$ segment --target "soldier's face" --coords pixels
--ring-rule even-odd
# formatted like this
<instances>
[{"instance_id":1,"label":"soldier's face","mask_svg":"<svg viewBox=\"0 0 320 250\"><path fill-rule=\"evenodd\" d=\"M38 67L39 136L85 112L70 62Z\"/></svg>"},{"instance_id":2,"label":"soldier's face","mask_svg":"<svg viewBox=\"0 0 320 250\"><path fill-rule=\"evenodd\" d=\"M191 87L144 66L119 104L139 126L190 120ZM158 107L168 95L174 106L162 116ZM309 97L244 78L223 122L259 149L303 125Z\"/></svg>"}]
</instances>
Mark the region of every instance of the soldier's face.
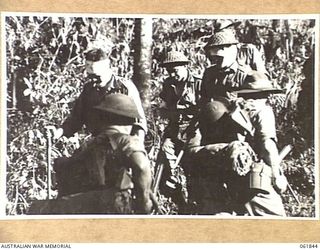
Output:
<instances>
[{"instance_id":1,"label":"soldier's face","mask_svg":"<svg viewBox=\"0 0 320 250\"><path fill-rule=\"evenodd\" d=\"M223 69L229 68L236 60L237 54L237 49L236 45L231 45L229 46L220 46L209 48L207 52L207 55L209 59L212 64L216 64L219 67Z\"/></svg>"},{"instance_id":2,"label":"soldier's face","mask_svg":"<svg viewBox=\"0 0 320 250\"><path fill-rule=\"evenodd\" d=\"M187 66L185 65L181 65L179 66L169 66L166 68L168 73L169 73L170 77L171 77L178 81L183 81L187 79L188 75Z\"/></svg>"},{"instance_id":3,"label":"soldier's face","mask_svg":"<svg viewBox=\"0 0 320 250\"><path fill-rule=\"evenodd\" d=\"M96 83L101 86L105 86L106 83L110 81L112 75L112 71L110 67L109 60L107 59L104 60L96 61L95 62L87 60L85 65L86 71L89 77L93 79L96 79Z\"/></svg>"}]
</instances>

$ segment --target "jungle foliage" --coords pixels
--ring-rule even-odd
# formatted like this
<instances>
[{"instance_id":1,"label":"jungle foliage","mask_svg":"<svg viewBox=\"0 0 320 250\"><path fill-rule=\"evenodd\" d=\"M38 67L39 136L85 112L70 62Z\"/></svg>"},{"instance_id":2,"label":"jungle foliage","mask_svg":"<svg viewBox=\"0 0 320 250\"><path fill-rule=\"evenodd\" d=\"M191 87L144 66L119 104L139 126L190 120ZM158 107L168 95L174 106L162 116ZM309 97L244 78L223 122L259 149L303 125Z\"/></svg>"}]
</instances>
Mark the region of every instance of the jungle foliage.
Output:
<instances>
[{"instance_id":1,"label":"jungle foliage","mask_svg":"<svg viewBox=\"0 0 320 250\"><path fill-rule=\"evenodd\" d=\"M69 114L74 100L78 97L83 87L84 61L84 52L93 46L102 46L110 55L113 70L117 74L126 78L132 78L134 65L133 54L139 44L133 42L135 35L134 29L136 20L131 18L98 18L68 17L10 16L5 21L7 75L6 79L7 91L7 193L6 210L8 215L24 214L32 201L47 199L47 171L45 126L50 125L59 126ZM308 58L313 58L315 41L314 20L240 20L241 24L237 29L237 34L241 42L247 42L255 44L265 56L266 65L274 84L286 90L286 94L273 95L269 100L276 113L279 149L288 144L294 145L294 150L282 163L285 174L300 200L301 206L295 202L289 192L284 193L283 198L288 216L302 216L311 217L315 216L315 177L313 121L313 96L314 90L313 63L306 64ZM201 76L208 63L203 49L206 39L214 32L215 19L198 19L156 18L153 23L151 78L148 91L150 91L147 116L149 129L146 142L150 157L154 167L157 151L160 145L161 135L166 121L159 118L158 108L160 104L159 94L162 82L166 76L166 72L159 65L168 49L176 49L184 52L191 61L190 67L194 73ZM63 138L52 145L52 158L71 155L88 137L84 130L69 138ZM167 214L174 213L174 206L162 196L160 204ZM58 193L54 189L54 197Z\"/></svg>"}]
</instances>

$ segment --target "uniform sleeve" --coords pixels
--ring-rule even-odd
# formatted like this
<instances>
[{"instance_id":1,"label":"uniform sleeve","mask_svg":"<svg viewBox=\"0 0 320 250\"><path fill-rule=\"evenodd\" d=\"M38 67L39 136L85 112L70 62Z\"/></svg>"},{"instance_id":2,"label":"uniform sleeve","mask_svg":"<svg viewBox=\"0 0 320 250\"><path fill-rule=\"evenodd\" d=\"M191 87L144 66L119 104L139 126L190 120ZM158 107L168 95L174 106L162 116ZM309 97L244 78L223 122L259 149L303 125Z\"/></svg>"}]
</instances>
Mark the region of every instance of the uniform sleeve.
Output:
<instances>
[{"instance_id":1,"label":"uniform sleeve","mask_svg":"<svg viewBox=\"0 0 320 250\"><path fill-rule=\"evenodd\" d=\"M136 87L133 82L129 81L126 81L126 85L128 90L128 96L130 96L134 101L137 107L139 115L140 115L141 119L137 119L139 120L133 124L140 127L145 131L146 134L147 132L147 123L145 114L143 109L141 100L140 95Z\"/></svg>"},{"instance_id":2,"label":"uniform sleeve","mask_svg":"<svg viewBox=\"0 0 320 250\"><path fill-rule=\"evenodd\" d=\"M255 128L255 133L254 135L257 141L264 141L268 139L272 139L275 141L277 141L275 118L272 108L269 106L265 105L261 107L258 107L256 111L251 115L252 123Z\"/></svg>"},{"instance_id":3,"label":"uniform sleeve","mask_svg":"<svg viewBox=\"0 0 320 250\"><path fill-rule=\"evenodd\" d=\"M201 104L205 103L210 99L209 95L210 77L210 68L207 68L204 73L202 79L200 93L200 99L199 103Z\"/></svg>"},{"instance_id":4,"label":"uniform sleeve","mask_svg":"<svg viewBox=\"0 0 320 250\"><path fill-rule=\"evenodd\" d=\"M251 44L240 44L238 48L237 60L239 64L243 67L248 66L253 70L258 71L265 74L269 77L268 71L266 70L265 63L263 56L263 54L259 51L255 45Z\"/></svg>"},{"instance_id":5,"label":"uniform sleeve","mask_svg":"<svg viewBox=\"0 0 320 250\"><path fill-rule=\"evenodd\" d=\"M176 108L176 107L178 100L178 99L175 93L174 89L171 84L171 81L168 77L163 83L163 87L161 92L159 96L165 103L167 108Z\"/></svg>"},{"instance_id":6,"label":"uniform sleeve","mask_svg":"<svg viewBox=\"0 0 320 250\"><path fill-rule=\"evenodd\" d=\"M75 103L70 115L69 116L63 123L62 125L63 131L63 135L67 137L69 137L73 135L73 134L81 129L84 123L83 118L83 108L85 104L84 103L84 92L82 92L79 97L80 98L76 99Z\"/></svg>"},{"instance_id":7,"label":"uniform sleeve","mask_svg":"<svg viewBox=\"0 0 320 250\"><path fill-rule=\"evenodd\" d=\"M162 90L159 95L160 98L165 102L169 101L168 100L168 85L166 80L165 80L162 85Z\"/></svg>"},{"instance_id":8,"label":"uniform sleeve","mask_svg":"<svg viewBox=\"0 0 320 250\"><path fill-rule=\"evenodd\" d=\"M110 139L112 140L115 145L116 149L117 152L128 157L129 157L135 152L141 152L145 154L147 154L143 143L138 137L124 134L118 133L113 135L112 135Z\"/></svg>"},{"instance_id":9,"label":"uniform sleeve","mask_svg":"<svg viewBox=\"0 0 320 250\"><path fill-rule=\"evenodd\" d=\"M265 66L265 61L263 60L263 56L261 52L255 47L253 47L253 62L257 71L265 73L267 76L268 74L268 73Z\"/></svg>"},{"instance_id":10,"label":"uniform sleeve","mask_svg":"<svg viewBox=\"0 0 320 250\"><path fill-rule=\"evenodd\" d=\"M198 150L198 148L201 144L202 136L199 129L195 130L197 131L193 131L193 132L188 134L189 139L188 137L187 151L191 153L193 153Z\"/></svg>"}]
</instances>

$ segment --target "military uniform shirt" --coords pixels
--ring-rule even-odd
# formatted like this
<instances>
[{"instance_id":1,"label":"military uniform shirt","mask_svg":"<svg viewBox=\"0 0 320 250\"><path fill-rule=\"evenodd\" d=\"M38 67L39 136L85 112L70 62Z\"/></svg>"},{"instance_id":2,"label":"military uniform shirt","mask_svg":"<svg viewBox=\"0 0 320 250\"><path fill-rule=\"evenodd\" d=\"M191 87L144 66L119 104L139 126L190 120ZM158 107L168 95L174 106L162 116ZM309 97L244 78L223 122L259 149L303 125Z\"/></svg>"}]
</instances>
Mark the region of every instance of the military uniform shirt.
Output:
<instances>
[{"instance_id":1,"label":"military uniform shirt","mask_svg":"<svg viewBox=\"0 0 320 250\"><path fill-rule=\"evenodd\" d=\"M204 73L201 92L201 100L204 104L212 98L221 97L226 97L230 99L235 99L231 91L241 89L247 75L250 71L255 70L264 73L268 75L266 68L265 68L263 59L261 54L253 44L238 44L237 46L238 50L237 59L235 63L227 70L222 70L215 66L209 67ZM247 113L253 126L255 127L255 140L258 141L268 138L276 139L275 120L273 112L271 107L266 105L265 100L249 100L244 101L243 108Z\"/></svg>"},{"instance_id":2,"label":"military uniform shirt","mask_svg":"<svg viewBox=\"0 0 320 250\"><path fill-rule=\"evenodd\" d=\"M192 75L188 70L188 79L184 82L179 82L174 79L170 77L165 80L163 84L163 89L160 95L161 99L165 102L166 112L169 119L169 124L166 130L166 137L175 137L181 134L182 130L187 127L189 123L196 111L196 105L200 98L200 89L201 79Z\"/></svg>"},{"instance_id":3,"label":"military uniform shirt","mask_svg":"<svg viewBox=\"0 0 320 250\"><path fill-rule=\"evenodd\" d=\"M214 65L206 69L203 76L202 84L201 97L204 102L216 96L230 97L230 92L241 88L248 73L253 70L268 74L264 64L264 61L261 54L254 45L250 44L237 44L237 55L236 62L227 70L222 70Z\"/></svg>"},{"instance_id":4,"label":"military uniform shirt","mask_svg":"<svg viewBox=\"0 0 320 250\"><path fill-rule=\"evenodd\" d=\"M135 85L130 81L116 76L112 76L111 80L104 87L100 87L96 84L91 82L85 84L84 88L78 99L76 101L70 116L66 119L62 126L65 136L69 137L81 129L84 124L87 129L92 135L96 136L100 131L100 127L102 120L101 111L94 109L93 107L98 105L103 99L105 95L113 93L120 93L125 94L131 97L134 101L138 109L139 115L143 118L138 120L134 125L142 128L146 133L147 127L145 115L143 110L139 93Z\"/></svg>"}]
</instances>

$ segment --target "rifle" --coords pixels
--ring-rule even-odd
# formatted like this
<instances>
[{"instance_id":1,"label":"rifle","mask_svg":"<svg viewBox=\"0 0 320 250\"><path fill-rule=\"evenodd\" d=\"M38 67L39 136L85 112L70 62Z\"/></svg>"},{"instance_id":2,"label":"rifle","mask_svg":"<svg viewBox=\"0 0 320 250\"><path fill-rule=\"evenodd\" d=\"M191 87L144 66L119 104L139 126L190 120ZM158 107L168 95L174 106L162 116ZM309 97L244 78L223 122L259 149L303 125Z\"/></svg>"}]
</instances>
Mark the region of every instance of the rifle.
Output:
<instances>
[{"instance_id":1,"label":"rifle","mask_svg":"<svg viewBox=\"0 0 320 250\"><path fill-rule=\"evenodd\" d=\"M157 193L159 188L160 182L162 175L164 167L164 164L163 163L160 163L156 164L156 171L153 184L152 185L152 193L155 194Z\"/></svg>"},{"instance_id":2,"label":"rifle","mask_svg":"<svg viewBox=\"0 0 320 250\"><path fill-rule=\"evenodd\" d=\"M159 186L163 171L164 167L164 163L159 159L159 155L161 155L162 147L162 143L158 154L156 167L157 165L154 181L152 187L152 191L155 195L158 192ZM189 125L188 126L182 134L182 138L185 134L196 131L198 123L198 117L196 114L191 120ZM185 152L185 150L187 143L190 140L188 139L184 144L178 155L173 168L176 168L179 164Z\"/></svg>"}]
</instances>

